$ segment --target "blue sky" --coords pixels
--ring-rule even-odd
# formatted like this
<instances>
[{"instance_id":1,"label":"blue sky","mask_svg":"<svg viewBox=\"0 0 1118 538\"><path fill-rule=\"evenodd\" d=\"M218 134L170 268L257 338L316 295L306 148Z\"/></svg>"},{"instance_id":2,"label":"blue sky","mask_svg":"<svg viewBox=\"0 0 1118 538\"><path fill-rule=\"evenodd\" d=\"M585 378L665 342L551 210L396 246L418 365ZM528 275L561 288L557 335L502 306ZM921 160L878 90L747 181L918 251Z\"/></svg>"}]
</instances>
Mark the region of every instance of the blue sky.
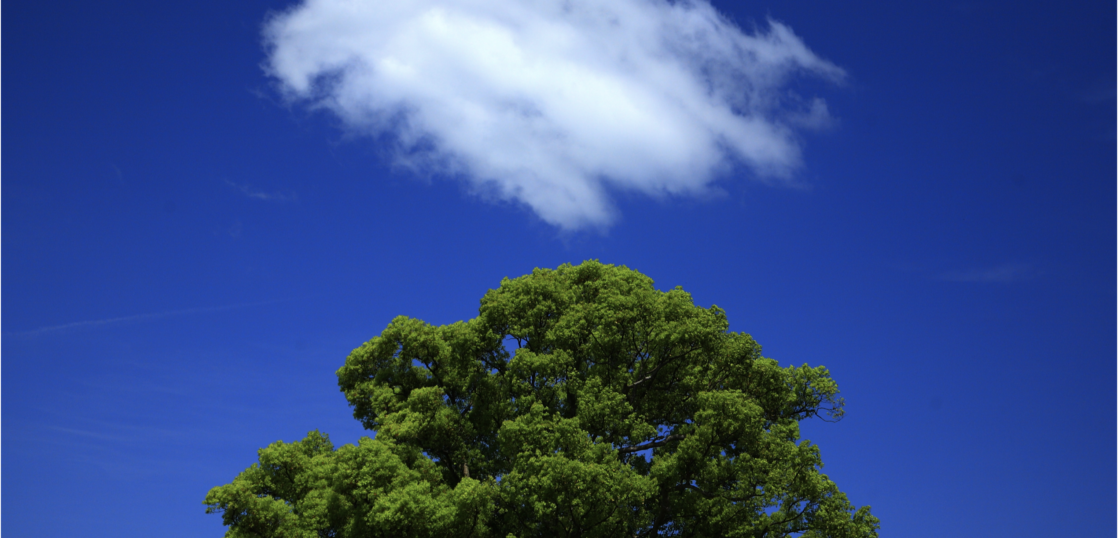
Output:
<instances>
[{"instance_id":1,"label":"blue sky","mask_svg":"<svg viewBox=\"0 0 1118 538\"><path fill-rule=\"evenodd\" d=\"M848 417L836 424L806 423L803 435L820 445L827 472L857 505L871 505L886 537L1107 536L1114 532L1115 368L1115 6L1104 2L720 2L688 9L632 1L557 13L545 3L465 2L343 13L329 0L295 12L298 3L251 2L9 2L4 6L2 218L3 530L7 536L218 536L221 518L203 513L202 497L254 461L257 448L319 428L341 444L364 435L336 387L335 372L347 354L401 313L439 324L474 317L481 296L505 277L591 258L639 269L664 289L682 285L700 305L724 307L734 330L750 332L780 363L827 365L846 397Z\"/></svg>"}]
</instances>

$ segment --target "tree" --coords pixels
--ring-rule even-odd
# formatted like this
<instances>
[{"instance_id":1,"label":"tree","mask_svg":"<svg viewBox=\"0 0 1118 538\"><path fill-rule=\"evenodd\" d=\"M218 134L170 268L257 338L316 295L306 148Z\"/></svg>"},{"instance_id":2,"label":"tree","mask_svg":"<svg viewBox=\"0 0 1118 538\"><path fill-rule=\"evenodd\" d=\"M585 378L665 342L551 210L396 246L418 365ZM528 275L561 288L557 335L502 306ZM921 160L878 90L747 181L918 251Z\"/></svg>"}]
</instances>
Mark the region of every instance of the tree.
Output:
<instances>
[{"instance_id":1,"label":"tree","mask_svg":"<svg viewBox=\"0 0 1118 538\"><path fill-rule=\"evenodd\" d=\"M507 280L482 298L478 318L443 326L399 316L379 335L353 351L336 374L357 419L376 436L335 449L326 436L314 430L302 442L275 443L259 451L259 462L206 496L207 512L221 512L232 537L761 537L877 537L878 521L866 507L856 509L824 473L817 446L799 439L799 422L813 416L835 421L844 414L837 386L824 367L779 367L748 334L729 332L726 315L719 307L700 308L682 288L659 292L648 277L630 269L590 261Z\"/></svg>"}]
</instances>

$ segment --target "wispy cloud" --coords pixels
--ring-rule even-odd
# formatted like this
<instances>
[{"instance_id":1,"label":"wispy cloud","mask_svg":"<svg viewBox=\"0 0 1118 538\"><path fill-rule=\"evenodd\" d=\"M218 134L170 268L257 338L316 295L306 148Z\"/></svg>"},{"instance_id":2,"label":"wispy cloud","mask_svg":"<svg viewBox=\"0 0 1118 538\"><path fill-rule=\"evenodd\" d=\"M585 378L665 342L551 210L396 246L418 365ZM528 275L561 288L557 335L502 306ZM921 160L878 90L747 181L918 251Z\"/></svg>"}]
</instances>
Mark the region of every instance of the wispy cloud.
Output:
<instances>
[{"instance_id":1,"label":"wispy cloud","mask_svg":"<svg viewBox=\"0 0 1118 538\"><path fill-rule=\"evenodd\" d=\"M58 432L72 436L76 436L105 441L127 442L132 441L137 437L134 435L125 435L110 433L85 430L80 429L51 426L45 426L46 429Z\"/></svg>"},{"instance_id":2,"label":"wispy cloud","mask_svg":"<svg viewBox=\"0 0 1118 538\"><path fill-rule=\"evenodd\" d=\"M1115 105L1118 100L1118 85L1112 80L1106 80L1086 87L1075 93L1075 96L1081 101L1088 104L1096 105L1100 104Z\"/></svg>"},{"instance_id":3,"label":"wispy cloud","mask_svg":"<svg viewBox=\"0 0 1118 538\"><path fill-rule=\"evenodd\" d=\"M1032 265L1023 263L1008 263L997 266L963 271L957 271L944 273L939 276L940 280L955 282L974 282L1007 283L1031 280L1037 277L1039 273Z\"/></svg>"},{"instance_id":4,"label":"wispy cloud","mask_svg":"<svg viewBox=\"0 0 1118 538\"><path fill-rule=\"evenodd\" d=\"M295 193L266 192L257 190L246 184L239 184L226 180L225 182L227 185L236 189L246 196L250 198L267 201L287 202L292 201L296 201L297 197Z\"/></svg>"},{"instance_id":5,"label":"wispy cloud","mask_svg":"<svg viewBox=\"0 0 1118 538\"><path fill-rule=\"evenodd\" d=\"M335 113L352 132L394 140L393 162L420 174L462 178L480 196L526 204L543 220L565 229L607 226L616 216L607 191L628 190L656 196L704 194L715 179L742 164L764 180L788 180L801 162L797 130L828 126L831 118L822 99L804 99L787 90L795 75L811 75L839 83L846 75L841 68L815 55L788 26L769 20L766 27L745 32L703 0L539 0L462 0L401 2L387 1L308 0L269 19L264 30L269 53L266 67L288 99Z\"/></svg>"},{"instance_id":6,"label":"wispy cloud","mask_svg":"<svg viewBox=\"0 0 1118 538\"><path fill-rule=\"evenodd\" d=\"M13 336L32 337L62 331L134 322L150 321L175 316L214 312L279 303L288 299L266 301L184 309L109 318L81 321L43 327L28 331L3 333L7 336Z\"/></svg>"}]
</instances>

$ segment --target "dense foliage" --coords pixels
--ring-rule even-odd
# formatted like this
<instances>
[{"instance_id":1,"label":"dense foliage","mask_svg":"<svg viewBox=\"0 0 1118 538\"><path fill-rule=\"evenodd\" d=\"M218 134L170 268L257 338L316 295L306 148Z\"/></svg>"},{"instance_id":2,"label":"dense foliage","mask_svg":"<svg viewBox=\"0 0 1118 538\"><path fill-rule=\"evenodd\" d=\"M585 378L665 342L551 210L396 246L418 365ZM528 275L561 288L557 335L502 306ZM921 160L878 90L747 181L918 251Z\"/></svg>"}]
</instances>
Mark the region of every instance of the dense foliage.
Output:
<instances>
[{"instance_id":1,"label":"dense foliage","mask_svg":"<svg viewBox=\"0 0 1118 538\"><path fill-rule=\"evenodd\" d=\"M648 277L628 269L592 261L505 280L482 298L478 318L441 327L399 316L379 335L352 352L337 373L340 386L359 420L377 436L335 449L326 436L315 431L299 442L273 444L259 451L259 462L206 496L207 511L222 513L230 537L626 537L641 536L740 537L876 537L879 521L864 507L856 509L824 473L817 446L799 439L799 421L816 416L831 420L843 415L837 387L824 367L779 367L748 334L729 332L725 313L717 307L701 308L681 289L659 292Z\"/></svg>"}]
</instances>

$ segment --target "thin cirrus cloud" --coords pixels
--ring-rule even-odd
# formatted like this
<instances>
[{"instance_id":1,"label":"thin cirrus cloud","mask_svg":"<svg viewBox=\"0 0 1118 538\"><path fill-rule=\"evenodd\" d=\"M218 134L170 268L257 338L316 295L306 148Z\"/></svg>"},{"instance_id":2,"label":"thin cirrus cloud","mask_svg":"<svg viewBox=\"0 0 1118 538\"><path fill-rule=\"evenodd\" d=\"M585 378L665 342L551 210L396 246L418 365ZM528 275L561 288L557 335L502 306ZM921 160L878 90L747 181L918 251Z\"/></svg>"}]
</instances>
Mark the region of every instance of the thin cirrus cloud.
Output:
<instances>
[{"instance_id":1,"label":"thin cirrus cloud","mask_svg":"<svg viewBox=\"0 0 1118 538\"><path fill-rule=\"evenodd\" d=\"M27 331L8 333L3 333L7 336L35 337L57 332L78 329L120 324L125 323L149 321L175 316L204 313L210 313L243 308L273 304L285 301L288 299L282 299L208 307L192 308L116 317L81 321L42 327Z\"/></svg>"},{"instance_id":2,"label":"thin cirrus cloud","mask_svg":"<svg viewBox=\"0 0 1118 538\"><path fill-rule=\"evenodd\" d=\"M940 275L939 280L954 282L1002 283L1022 282L1034 279L1039 273L1032 265L1021 263L1006 263L1001 265L985 268L950 272Z\"/></svg>"},{"instance_id":3,"label":"thin cirrus cloud","mask_svg":"<svg viewBox=\"0 0 1118 538\"><path fill-rule=\"evenodd\" d=\"M261 191L253 188L249 185L236 183L226 180L225 183L229 186L236 189L246 196L253 199L268 201L285 202L297 200L297 196L293 193L267 192Z\"/></svg>"},{"instance_id":4,"label":"thin cirrus cloud","mask_svg":"<svg viewBox=\"0 0 1118 538\"><path fill-rule=\"evenodd\" d=\"M801 98L787 88L793 77L807 75L838 83L846 76L841 68L815 55L789 27L769 19L766 28L745 32L703 0L453 0L449 1L307 0L265 22L266 68L287 98L335 114L350 131L392 141L392 163L425 175L463 178L473 192L488 198L524 203L543 220L566 230L608 226L617 216L608 192L633 191L657 197L704 194L714 180L741 165L765 181L788 181L802 161L798 131L823 127L832 121L824 100Z\"/></svg>"}]
</instances>

